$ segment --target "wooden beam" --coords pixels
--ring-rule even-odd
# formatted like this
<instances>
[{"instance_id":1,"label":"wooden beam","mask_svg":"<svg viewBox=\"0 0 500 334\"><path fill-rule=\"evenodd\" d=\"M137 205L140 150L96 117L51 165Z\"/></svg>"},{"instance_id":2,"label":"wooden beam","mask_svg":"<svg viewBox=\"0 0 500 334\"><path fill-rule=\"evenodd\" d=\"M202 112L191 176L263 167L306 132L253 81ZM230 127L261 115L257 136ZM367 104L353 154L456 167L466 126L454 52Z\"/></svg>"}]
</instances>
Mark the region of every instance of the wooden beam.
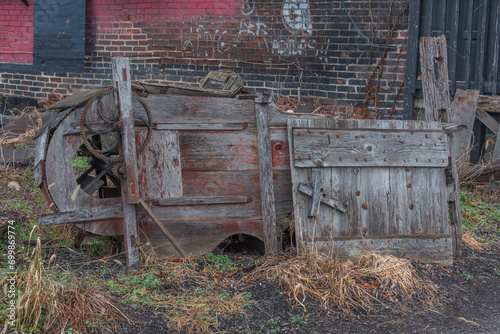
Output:
<instances>
[{"instance_id":1,"label":"wooden beam","mask_svg":"<svg viewBox=\"0 0 500 334\"><path fill-rule=\"evenodd\" d=\"M442 115L450 113L450 98L448 80L447 50L446 39L444 35L436 37L422 37L419 45L420 57L422 72L422 85L424 93L425 116L425 120L430 121L445 121L443 117L449 118L449 115ZM435 73L435 65L437 65L438 74Z\"/></svg>"},{"instance_id":2,"label":"wooden beam","mask_svg":"<svg viewBox=\"0 0 500 334\"><path fill-rule=\"evenodd\" d=\"M446 167L448 163L448 147L446 134L442 131L419 131L405 130L401 131L393 130L353 129L349 130L327 129L316 128L308 129L294 128L292 132L293 136L294 166L303 168L314 167L404 167Z\"/></svg>"},{"instance_id":3,"label":"wooden beam","mask_svg":"<svg viewBox=\"0 0 500 334\"><path fill-rule=\"evenodd\" d=\"M184 197L160 198L151 202L156 206L174 206L207 205L230 204L238 204L247 203L252 201L252 197L247 195L237 195L235 196L216 196L194 197Z\"/></svg>"},{"instance_id":4,"label":"wooden beam","mask_svg":"<svg viewBox=\"0 0 500 334\"><path fill-rule=\"evenodd\" d=\"M127 259L127 264L129 267L136 266L139 262L139 256L137 246L138 241L136 208L135 204L139 202L139 193L137 167L137 159L135 138L134 121L132 111L132 101L131 80L129 63L129 59L124 57L115 57L112 59L113 79L114 86L118 89L121 116L122 132L122 146L121 153L123 154L126 173L126 186L121 187L123 207L123 225L124 241Z\"/></svg>"},{"instance_id":5,"label":"wooden beam","mask_svg":"<svg viewBox=\"0 0 500 334\"><path fill-rule=\"evenodd\" d=\"M419 46L422 71L422 82L426 120L431 121L440 121L448 123L452 123L449 91L446 40L444 35L432 38L422 38ZM458 182L456 159L453 146L454 138L454 134L448 134L448 165L446 170L451 180L447 182L449 218L451 225L451 231L453 243L453 256L458 258L462 256L462 239L463 231ZM438 74L435 73L435 62L437 63L438 69Z\"/></svg>"},{"instance_id":6,"label":"wooden beam","mask_svg":"<svg viewBox=\"0 0 500 334\"><path fill-rule=\"evenodd\" d=\"M137 168L137 160L135 136L133 112L132 107L132 97L129 59L125 57L115 57L112 59L113 71L113 79L114 85L118 90L122 130L123 154L126 173L127 177L126 180L127 200L128 204L137 204L139 199Z\"/></svg>"},{"instance_id":7,"label":"wooden beam","mask_svg":"<svg viewBox=\"0 0 500 334\"><path fill-rule=\"evenodd\" d=\"M274 193L273 168L272 163L272 154L270 130L270 117L269 113L271 100L270 95L258 92L255 101L256 125L257 129L258 149L260 180L261 200L266 253L269 255L275 255L278 251L278 247L276 225L276 215Z\"/></svg>"},{"instance_id":8,"label":"wooden beam","mask_svg":"<svg viewBox=\"0 0 500 334\"><path fill-rule=\"evenodd\" d=\"M248 127L248 123L157 123L153 123L153 128L156 130L198 130L225 131L229 130L236 131L243 130Z\"/></svg>"},{"instance_id":9,"label":"wooden beam","mask_svg":"<svg viewBox=\"0 0 500 334\"><path fill-rule=\"evenodd\" d=\"M105 222L114 219L119 219L123 218L123 208L121 204L113 207L102 207L83 210L79 210L70 212L65 212L45 215L41 215L38 220L39 226L50 226L68 224L84 223L100 221Z\"/></svg>"}]
</instances>

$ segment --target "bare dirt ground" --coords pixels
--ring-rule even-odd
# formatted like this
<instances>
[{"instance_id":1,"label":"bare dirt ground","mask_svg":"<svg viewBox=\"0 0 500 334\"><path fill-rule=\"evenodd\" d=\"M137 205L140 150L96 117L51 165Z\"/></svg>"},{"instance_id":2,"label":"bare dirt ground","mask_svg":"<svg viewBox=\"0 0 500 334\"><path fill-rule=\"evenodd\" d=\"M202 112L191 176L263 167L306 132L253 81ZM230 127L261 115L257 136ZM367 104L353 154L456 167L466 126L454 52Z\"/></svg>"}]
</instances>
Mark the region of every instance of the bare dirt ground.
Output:
<instances>
[{"instance_id":1,"label":"bare dirt ground","mask_svg":"<svg viewBox=\"0 0 500 334\"><path fill-rule=\"evenodd\" d=\"M464 199L464 221L467 229L472 230L479 240L486 241L485 248L480 250L465 246L463 257L449 267L412 263L421 277L429 279L438 286L441 305L433 307L408 299L387 303L381 299L374 312L368 314L357 309L346 312L322 309L312 301L305 300L306 309L296 303L286 290L274 283L264 280L246 281L245 276L254 269L256 260L262 257L256 252L236 243L225 249L225 254L237 270L218 274L210 277L220 280L220 292L228 296L248 295L243 312L227 315L222 312L216 320L217 326L208 326L208 332L231 333L500 333L500 223L496 214L500 204L500 192L480 187L467 192L471 198L481 198L482 204L473 203L468 197ZM42 232L46 264L53 254L57 254L51 268L66 272L84 281L102 281L101 287L114 297L122 312L130 319L131 323L117 323L97 328L88 328L88 332L115 333L188 333L189 324L179 329L171 324L177 317L168 312L169 306L162 307L141 303L135 304L127 301L120 289L126 285L124 280L146 272L144 268L132 270L125 268L123 255L108 256L86 247L77 248L61 242L61 232ZM45 211L40 200L40 194L34 186L30 169L17 169L4 167L0 174L0 216L2 220L15 219L23 229L19 236L18 263L21 269L29 263L29 230L38 215ZM171 283L158 268L149 268L148 272L160 283L155 289L155 296L182 292L187 287L195 287L196 292L196 279ZM195 259L195 266L201 269L210 261ZM1 268L5 268L4 248L2 248ZM109 289L111 282L118 282L115 289ZM4 233L1 238L2 244L6 241ZM68 331L65 333L82 333L77 331Z\"/></svg>"}]
</instances>

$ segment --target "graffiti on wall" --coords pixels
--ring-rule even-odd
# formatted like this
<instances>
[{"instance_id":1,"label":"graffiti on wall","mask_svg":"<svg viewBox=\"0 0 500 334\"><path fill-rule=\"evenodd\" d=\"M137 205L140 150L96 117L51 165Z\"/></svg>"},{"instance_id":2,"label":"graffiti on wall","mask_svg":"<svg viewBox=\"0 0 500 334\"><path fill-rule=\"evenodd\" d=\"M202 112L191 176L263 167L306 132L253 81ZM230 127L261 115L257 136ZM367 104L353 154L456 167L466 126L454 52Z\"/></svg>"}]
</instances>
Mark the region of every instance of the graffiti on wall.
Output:
<instances>
[{"instance_id":1,"label":"graffiti on wall","mask_svg":"<svg viewBox=\"0 0 500 334\"><path fill-rule=\"evenodd\" d=\"M302 35L312 35L312 28L311 17L310 17L308 0L284 0L282 7L282 15L283 21L288 30L294 33L299 33Z\"/></svg>"},{"instance_id":2,"label":"graffiti on wall","mask_svg":"<svg viewBox=\"0 0 500 334\"><path fill-rule=\"evenodd\" d=\"M317 57L317 62L328 63L328 52L329 38L316 39L312 37L313 27L309 10L308 0L284 0L281 11L283 24L291 34L283 34L281 29L274 24L264 16L259 15L254 0L243 0L241 7L241 20L237 31L223 28L224 24L219 22L198 23L195 27L181 28L181 44L183 52L190 53L196 57L210 57L211 55L235 52L238 47L242 47L248 41L254 42L262 55L289 57L300 56Z\"/></svg>"}]
</instances>

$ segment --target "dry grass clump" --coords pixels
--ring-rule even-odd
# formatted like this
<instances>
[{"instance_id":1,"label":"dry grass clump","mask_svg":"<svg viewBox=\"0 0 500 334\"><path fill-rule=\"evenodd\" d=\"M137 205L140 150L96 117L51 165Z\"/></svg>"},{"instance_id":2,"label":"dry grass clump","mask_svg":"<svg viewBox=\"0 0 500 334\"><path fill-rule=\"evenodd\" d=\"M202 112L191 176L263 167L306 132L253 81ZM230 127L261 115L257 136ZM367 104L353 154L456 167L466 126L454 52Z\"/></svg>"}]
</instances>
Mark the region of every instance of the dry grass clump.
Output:
<instances>
[{"instance_id":1,"label":"dry grass clump","mask_svg":"<svg viewBox=\"0 0 500 334\"><path fill-rule=\"evenodd\" d=\"M403 298L413 298L430 305L437 302L437 287L429 281L419 278L410 261L388 255L368 254L357 266L349 260L343 263L326 255L318 254L305 254L296 256L267 258L246 279L266 279L277 283L300 305L305 309L307 302L320 305L322 309L329 311L339 310L346 315L355 310L369 313L374 311L378 303L385 302L394 303Z\"/></svg>"},{"instance_id":2,"label":"dry grass clump","mask_svg":"<svg viewBox=\"0 0 500 334\"><path fill-rule=\"evenodd\" d=\"M112 321L130 321L113 303L112 298L92 286L86 285L71 276L72 284L59 280L52 272L46 270L43 263L41 242L39 235L36 239L36 246L32 251L28 269L23 272L19 272L17 276L17 286L19 293L16 312L18 321L16 328L26 332L33 332L37 331L59 333L71 329L86 333L91 329L100 328L101 322ZM30 238L38 228L36 225L31 232ZM49 264L53 260L54 256L49 260Z\"/></svg>"},{"instance_id":3,"label":"dry grass clump","mask_svg":"<svg viewBox=\"0 0 500 334\"><path fill-rule=\"evenodd\" d=\"M487 248L487 245L476 240L472 234L474 230L470 230L470 231L462 235L462 242L470 248L474 250L479 251L483 250Z\"/></svg>"}]
</instances>

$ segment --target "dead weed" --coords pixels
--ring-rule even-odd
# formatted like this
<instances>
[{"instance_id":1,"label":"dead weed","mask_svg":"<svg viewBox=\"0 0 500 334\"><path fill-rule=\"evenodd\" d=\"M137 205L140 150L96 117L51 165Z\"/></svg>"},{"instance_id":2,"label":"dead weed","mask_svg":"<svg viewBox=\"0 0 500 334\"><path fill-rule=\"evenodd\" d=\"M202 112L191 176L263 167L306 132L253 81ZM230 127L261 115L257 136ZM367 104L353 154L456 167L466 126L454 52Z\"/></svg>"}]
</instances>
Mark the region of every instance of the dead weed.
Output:
<instances>
[{"instance_id":1,"label":"dead weed","mask_svg":"<svg viewBox=\"0 0 500 334\"><path fill-rule=\"evenodd\" d=\"M107 322L121 322L130 321L115 305L113 299L93 286L82 282L73 277L71 284L60 280L52 272L45 269L42 257L42 247L40 237L36 236L36 246L31 252L28 269L17 273L17 287L19 291L17 306L17 329L28 332L34 332L38 331L60 333L70 328L85 333L89 332L89 328L100 329L101 324ZM36 225L31 232L30 239L39 233L38 227ZM52 262L55 256L50 257L48 265Z\"/></svg>"},{"instance_id":2,"label":"dead weed","mask_svg":"<svg viewBox=\"0 0 500 334\"><path fill-rule=\"evenodd\" d=\"M409 260L400 259L389 255L380 255L372 253L367 255L357 265L348 260L347 262L341 262L331 257L320 254L307 254L283 257L270 257L264 260L246 279L250 281L260 279L276 282L282 287L291 298L305 309L307 302L319 304L321 308L328 311L338 310L347 315L354 310L361 310L369 313L374 311L377 304L388 302L395 303L402 298L413 298L430 306L438 305L437 288L432 282L419 278L415 269Z\"/></svg>"}]
</instances>

